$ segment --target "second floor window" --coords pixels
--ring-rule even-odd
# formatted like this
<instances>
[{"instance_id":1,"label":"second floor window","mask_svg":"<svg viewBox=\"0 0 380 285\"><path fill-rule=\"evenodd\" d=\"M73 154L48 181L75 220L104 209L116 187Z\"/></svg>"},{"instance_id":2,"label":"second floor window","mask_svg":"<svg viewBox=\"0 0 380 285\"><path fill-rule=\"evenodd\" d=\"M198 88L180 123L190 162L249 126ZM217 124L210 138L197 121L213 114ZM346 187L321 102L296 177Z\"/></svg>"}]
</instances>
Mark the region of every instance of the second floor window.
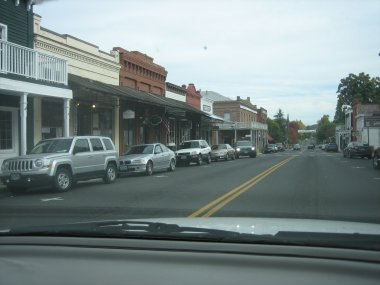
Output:
<instances>
[{"instance_id":1,"label":"second floor window","mask_svg":"<svg viewBox=\"0 0 380 285\"><path fill-rule=\"evenodd\" d=\"M224 115L224 119L226 120L230 120L230 113L229 112L225 112Z\"/></svg>"}]
</instances>

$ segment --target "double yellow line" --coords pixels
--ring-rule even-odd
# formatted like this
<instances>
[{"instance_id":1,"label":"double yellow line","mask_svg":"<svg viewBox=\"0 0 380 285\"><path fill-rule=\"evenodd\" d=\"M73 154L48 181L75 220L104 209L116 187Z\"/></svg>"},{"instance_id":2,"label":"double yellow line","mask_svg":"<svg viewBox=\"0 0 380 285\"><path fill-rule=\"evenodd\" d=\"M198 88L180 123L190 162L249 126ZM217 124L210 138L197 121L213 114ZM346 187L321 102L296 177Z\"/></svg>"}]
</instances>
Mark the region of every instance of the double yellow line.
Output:
<instances>
[{"instance_id":1,"label":"double yellow line","mask_svg":"<svg viewBox=\"0 0 380 285\"><path fill-rule=\"evenodd\" d=\"M237 187L227 193L212 201L203 207L189 215L188 218L197 217L209 217L220 209L243 193L269 175L287 163L296 156L292 156L278 163L259 174L248 181Z\"/></svg>"}]
</instances>

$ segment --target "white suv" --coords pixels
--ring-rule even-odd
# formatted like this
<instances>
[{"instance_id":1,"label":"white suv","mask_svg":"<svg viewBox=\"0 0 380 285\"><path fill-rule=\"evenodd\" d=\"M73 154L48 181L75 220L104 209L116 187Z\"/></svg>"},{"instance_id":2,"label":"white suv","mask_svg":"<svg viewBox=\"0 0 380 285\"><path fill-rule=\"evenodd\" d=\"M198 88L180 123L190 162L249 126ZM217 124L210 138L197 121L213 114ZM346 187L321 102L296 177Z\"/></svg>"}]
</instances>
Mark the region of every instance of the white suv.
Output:
<instances>
[{"instance_id":1,"label":"white suv","mask_svg":"<svg viewBox=\"0 0 380 285\"><path fill-rule=\"evenodd\" d=\"M1 169L0 179L7 187L11 192L21 192L32 186L42 186L51 185L56 191L61 192L68 191L76 181L97 178L103 178L105 183L111 183L115 180L118 167L118 154L111 139L107 137L91 136L79 136L75 137L69 137L49 139L40 141L31 151L28 155L8 159L4 160Z\"/></svg>"},{"instance_id":2,"label":"white suv","mask_svg":"<svg viewBox=\"0 0 380 285\"><path fill-rule=\"evenodd\" d=\"M190 165L190 162L196 162L200 166L204 160L207 164L211 164L211 148L205 140L190 140L188 141L184 141L180 146L180 150L176 151L176 159L177 163L181 164L182 163L186 165Z\"/></svg>"}]
</instances>

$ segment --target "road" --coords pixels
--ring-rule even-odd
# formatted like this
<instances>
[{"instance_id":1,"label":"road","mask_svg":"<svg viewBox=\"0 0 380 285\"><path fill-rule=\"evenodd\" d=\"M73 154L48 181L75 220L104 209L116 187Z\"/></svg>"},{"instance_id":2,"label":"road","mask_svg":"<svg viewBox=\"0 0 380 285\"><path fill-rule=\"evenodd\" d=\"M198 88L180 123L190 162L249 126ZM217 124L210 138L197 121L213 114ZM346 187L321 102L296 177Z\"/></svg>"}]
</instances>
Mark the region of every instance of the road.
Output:
<instances>
[{"instance_id":1,"label":"road","mask_svg":"<svg viewBox=\"0 0 380 285\"><path fill-rule=\"evenodd\" d=\"M256 158L244 158L226 162L222 161L200 166L177 167L175 172L159 172L150 177L138 175L120 178L113 184L107 185L98 180L82 182L66 193L55 193L48 189L33 189L21 195L14 196L3 188L0 189L0 228L27 225L42 225L93 220L168 217L276 217L328 219L373 222L380 223L380 172L372 169L371 162L367 159L344 159L341 153L327 153L320 150L304 150L300 152L288 150L280 153L260 155Z\"/></svg>"}]
</instances>

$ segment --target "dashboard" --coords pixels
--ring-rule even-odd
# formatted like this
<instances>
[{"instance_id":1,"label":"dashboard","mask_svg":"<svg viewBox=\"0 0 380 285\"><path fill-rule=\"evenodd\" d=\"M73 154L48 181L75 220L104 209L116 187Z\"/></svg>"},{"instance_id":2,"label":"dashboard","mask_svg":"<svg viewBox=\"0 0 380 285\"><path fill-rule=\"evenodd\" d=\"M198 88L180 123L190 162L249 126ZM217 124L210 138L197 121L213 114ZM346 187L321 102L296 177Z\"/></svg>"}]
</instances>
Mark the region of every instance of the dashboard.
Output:
<instances>
[{"instance_id":1,"label":"dashboard","mask_svg":"<svg viewBox=\"0 0 380 285\"><path fill-rule=\"evenodd\" d=\"M70 237L8 237L0 237L0 284L166 284L314 284L379 284L380 276L380 253L372 251L294 246L261 245L160 240Z\"/></svg>"}]
</instances>

